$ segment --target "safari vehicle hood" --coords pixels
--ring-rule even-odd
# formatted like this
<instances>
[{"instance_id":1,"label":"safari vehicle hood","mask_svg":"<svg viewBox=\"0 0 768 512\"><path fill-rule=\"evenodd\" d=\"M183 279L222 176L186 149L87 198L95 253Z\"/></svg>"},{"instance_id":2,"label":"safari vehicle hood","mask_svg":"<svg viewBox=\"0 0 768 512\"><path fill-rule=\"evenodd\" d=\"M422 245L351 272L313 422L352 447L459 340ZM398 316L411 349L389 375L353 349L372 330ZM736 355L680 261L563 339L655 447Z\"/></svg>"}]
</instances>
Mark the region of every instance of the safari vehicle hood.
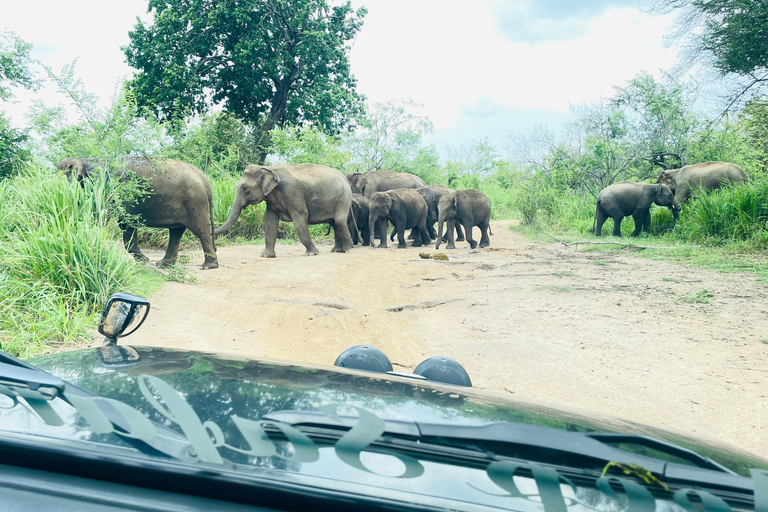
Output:
<instances>
[{"instance_id":1,"label":"safari vehicle hood","mask_svg":"<svg viewBox=\"0 0 768 512\"><path fill-rule=\"evenodd\" d=\"M158 441L138 456L159 460L171 454L174 464L189 464L229 481L240 477L255 478L409 502L422 501L438 508L469 509L488 507L541 511L542 500L546 512L565 512L552 503L563 501L598 510L613 510L617 504L608 490L601 493L594 484L611 465L624 470L624 477L642 482L644 468L674 480L681 475L702 475L705 488L721 493L736 508L752 509L750 469L768 469L768 462L748 454L629 422L554 407L484 391L388 375L335 368L139 346L112 346L56 354L27 361L100 399L72 401L77 410L51 403L53 411L0 403L0 434L44 436L81 450L106 451L116 456L130 455L140 435L141 420L130 411L136 411L156 424L165 445ZM539 464L525 465L530 455L557 448L564 435L585 435L573 454L547 458ZM125 419L121 432L96 424L86 405L95 403L102 411L115 410ZM544 474L568 479L564 498L545 497ZM613 450L606 458L577 455L596 440ZM713 465L704 470L686 460L684 449L695 451ZM643 435L680 446L684 452L664 452L662 445L645 443ZM560 469L565 460L588 460L583 468ZM54 426L45 416L51 411L63 421ZM467 439L466 432L483 434L476 442ZM663 492L650 479L653 496ZM560 492L557 484L547 492ZM669 493L667 504L675 505Z\"/></svg>"}]
</instances>

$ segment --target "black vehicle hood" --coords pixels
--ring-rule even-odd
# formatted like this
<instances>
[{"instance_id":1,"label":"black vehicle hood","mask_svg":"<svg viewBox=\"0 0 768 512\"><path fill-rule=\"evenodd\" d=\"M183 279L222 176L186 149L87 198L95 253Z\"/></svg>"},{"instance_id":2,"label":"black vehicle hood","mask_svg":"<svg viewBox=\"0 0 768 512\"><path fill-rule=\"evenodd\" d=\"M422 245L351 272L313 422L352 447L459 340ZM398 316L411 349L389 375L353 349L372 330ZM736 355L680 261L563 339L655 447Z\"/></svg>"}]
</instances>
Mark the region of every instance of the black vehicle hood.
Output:
<instances>
[{"instance_id":1,"label":"black vehicle hood","mask_svg":"<svg viewBox=\"0 0 768 512\"><path fill-rule=\"evenodd\" d=\"M226 426L234 416L256 420L274 412L286 410L316 412L327 404L343 404L372 412L382 419L440 423L480 425L497 422L508 422L542 426L567 431L591 432L595 431L645 435L670 442L694 451L746 476L748 468L768 468L767 461L731 448L610 417L518 399L487 391L439 384L383 374L354 371L339 368L274 361L246 359L232 356L170 349L134 346L138 359L134 361L117 360L110 363L110 347L59 353L29 360L32 364L98 396L114 399L137 409L154 421L167 423L167 418L148 405L139 390L138 377L145 375L158 377L180 393L202 420Z\"/></svg>"}]
</instances>

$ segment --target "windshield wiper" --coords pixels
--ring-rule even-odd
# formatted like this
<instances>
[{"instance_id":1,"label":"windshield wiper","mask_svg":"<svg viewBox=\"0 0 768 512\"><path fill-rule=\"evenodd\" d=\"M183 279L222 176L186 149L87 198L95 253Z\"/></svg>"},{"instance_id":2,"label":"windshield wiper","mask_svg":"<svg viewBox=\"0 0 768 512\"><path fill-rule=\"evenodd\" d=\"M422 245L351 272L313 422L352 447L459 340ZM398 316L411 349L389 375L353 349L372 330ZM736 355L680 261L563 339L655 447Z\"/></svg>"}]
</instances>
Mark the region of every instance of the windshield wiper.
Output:
<instances>
[{"instance_id":1,"label":"windshield wiper","mask_svg":"<svg viewBox=\"0 0 768 512\"><path fill-rule=\"evenodd\" d=\"M382 438L390 437L418 441L419 445L429 444L482 451L493 460L497 455L552 464L570 468L599 470L609 463L636 464L648 470L666 483L679 483L700 485L723 490L752 493L754 488L752 479L741 476L712 460L685 448L646 436L625 434L569 432L541 426L502 422L483 425L459 425L398 420L384 420L385 428ZM356 417L341 417L342 423L315 411L279 411L266 414L263 419L280 421L297 427L317 427L345 432L357 422ZM643 446L684 460L695 465L690 466L620 449L608 443L626 443Z\"/></svg>"},{"instance_id":2,"label":"windshield wiper","mask_svg":"<svg viewBox=\"0 0 768 512\"><path fill-rule=\"evenodd\" d=\"M77 409L65 395L93 398L98 396L63 380L0 350L0 392L4 387L11 391L11 395L17 394L29 402L37 402L38 408L43 411L48 401L59 398ZM183 435L153 421L158 435L151 439L145 440L124 436L119 436L142 453L155 456L160 455L188 463L195 463L200 460L193 453L191 445ZM115 408L103 402L97 402L97 406L112 425L117 434L130 432L129 423Z\"/></svg>"}]
</instances>

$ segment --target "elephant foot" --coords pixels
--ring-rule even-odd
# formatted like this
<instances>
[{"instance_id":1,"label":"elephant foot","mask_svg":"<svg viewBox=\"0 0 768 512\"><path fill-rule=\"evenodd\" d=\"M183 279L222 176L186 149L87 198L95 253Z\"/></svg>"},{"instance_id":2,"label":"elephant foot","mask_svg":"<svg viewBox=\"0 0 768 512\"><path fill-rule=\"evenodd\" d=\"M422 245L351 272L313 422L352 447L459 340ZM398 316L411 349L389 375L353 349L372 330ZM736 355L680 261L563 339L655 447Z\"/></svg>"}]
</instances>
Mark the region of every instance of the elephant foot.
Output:
<instances>
[{"instance_id":1,"label":"elephant foot","mask_svg":"<svg viewBox=\"0 0 768 512\"><path fill-rule=\"evenodd\" d=\"M480 248L490 247L490 243L488 242L484 243L482 241L479 245Z\"/></svg>"},{"instance_id":2,"label":"elephant foot","mask_svg":"<svg viewBox=\"0 0 768 512\"><path fill-rule=\"evenodd\" d=\"M478 244L476 241L469 241L471 249L473 249L477 248Z\"/></svg>"},{"instance_id":3,"label":"elephant foot","mask_svg":"<svg viewBox=\"0 0 768 512\"><path fill-rule=\"evenodd\" d=\"M175 264L175 260L164 260L164 259L159 261L155 264L160 268L166 268L171 267Z\"/></svg>"},{"instance_id":4,"label":"elephant foot","mask_svg":"<svg viewBox=\"0 0 768 512\"><path fill-rule=\"evenodd\" d=\"M268 251L266 250L261 253L262 258L263 257L268 258L274 258L276 257L276 253L273 251Z\"/></svg>"},{"instance_id":5,"label":"elephant foot","mask_svg":"<svg viewBox=\"0 0 768 512\"><path fill-rule=\"evenodd\" d=\"M336 253L344 253L348 252L349 248L339 247L334 246L331 251L331 252Z\"/></svg>"},{"instance_id":6,"label":"elephant foot","mask_svg":"<svg viewBox=\"0 0 768 512\"><path fill-rule=\"evenodd\" d=\"M461 236L458 236L456 239L456 241L462 242L460 241L465 241L465 238Z\"/></svg>"},{"instance_id":7,"label":"elephant foot","mask_svg":"<svg viewBox=\"0 0 768 512\"><path fill-rule=\"evenodd\" d=\"M306 253L305 251L305 256L311 256L318 255L319 253L319 251L315 248L311 249L307 249Z\"/></svg>"},{"instance_id":8,"label":"elephant foot","mask_svg":"<svg viewBox=\"0 0 768 512\"><path fill-rule=\"evenodd\" d=\"M387 249L388 247L389 246L385 244L381 244L381 243L376 247L380 248L384 248Z\"/></svg>"},{"instance_id":9,"label":"elephant foot","mask_svg":"<svg viewBox=\"0 0 768 512\"><path fill-rule=\"evenodd\" d=\"M414 240L412 247L422 247L423 243L417 240Z\"/></svg>"},{"instance_id":10,"label":"elephant foot","mask_svg":"<svg viewBox=\"0 0 768 512\"><path fill-rule=\"evenodd\" d=\"M201 266L201 270L204 270L215 269L219 267L219 265L217 261L213 261L211 262L206 262Z\"/></svg>"},{"instance_id":11,"label":"elephant foot","mask_svg":"<svg viewBox=\"0 0 768 512\"><path fill-rule=\"evenodd\" d=\"M397 248L400 249L408 248L407 247L407 245L405 244L398 244Z\"/></svg>"},{"instance_id":12,"label":"elephant foot","mask_svg":"<svg viewBox=\"0 0 768 512\"><path fill-rule=\"evenodd\" d=\"M148 262L150 261L148 257L141 253L131 253L135 260L139 262Z\"/></svg>"},{"instance_id":13,"label":"elephant foot","mask_svg":"<svg viewBox=\"0 0 768 512\"><path fill-rule=\"evenodd\" d=\"M448 243L450 244L446 245L446 249L456 249L455 244Z\"/></svg>"}]
</instances>

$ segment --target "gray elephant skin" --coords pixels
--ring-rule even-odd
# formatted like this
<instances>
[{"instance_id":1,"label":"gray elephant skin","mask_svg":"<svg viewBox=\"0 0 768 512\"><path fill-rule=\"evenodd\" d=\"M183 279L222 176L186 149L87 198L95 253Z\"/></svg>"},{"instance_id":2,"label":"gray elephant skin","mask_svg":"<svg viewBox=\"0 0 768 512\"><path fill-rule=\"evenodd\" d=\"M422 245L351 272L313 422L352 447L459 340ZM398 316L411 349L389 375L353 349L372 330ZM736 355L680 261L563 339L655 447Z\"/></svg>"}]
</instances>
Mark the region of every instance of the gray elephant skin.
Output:
<instances>
[{"instance_id":1,"label":"gray elephant skin","mask_svg":"<svg viewBox=\"0 0 768 512\"><path fill-rule=\"evenodd\" d=\"M384 170L378 170L376 171L358 172L347 174L346 176L353 193L362 195L370 199L376 192L380 192L403 188L417 189L425 186L424 181L418 176L408 173Z\"/></svg>"},{"instance_id":2,"label":"gray elephant skin","mask_svg":"<svg viewBox=\"0 0 768 512\"><path fill-rule=\"evenodd\" d=\"M441 196L445 194L451 194L456 191L447 186L438 184L424 186L424 188L429 190L434 196L434 204L432 205L428 204L429 211L428 214L428 230L432 238L435 239L437 237L434 225L438 219L438 204ZM465 241L463 230L460 224L455 224L456 234L456 241ZM447 236L444 234L443 242L447 241Z\"/></svg>"},{"instance_id":3,"label":"gray elephant skin","mask_svg":"<svg viewBox=\"0 0 768 512\"><path fill-rule=\"evenodd\" d=\"M387 249L387 221L392 222L398 235L398 248L406 248L405 229L418 228L418 236L414 237L413 247L420 247L424 244L429 244L431 240L426 228L427 206L422 196L413 189L404 188L374 193L370 200L369 228L370 246L374 246L374 238L375 226L378 222L381 232L386 235L381 237L379 247Z\"/></svg>"},{"instance_id":4,"label":"gray elephant skin","mask_svg":"<svg viewBox=\"0 0 768 512\"><path fill-rule=\"evenodd\" d=\"M331 252L347 252L353 245L347 222L352 204L352 193L344 175L336 169L316 164L295 165L270 166L248 165L238 183L230 214L226 222L214 231L216 235L226 233L235 223L244 207L265 201L267 205L263 219L265 246L262 256L271 258L276 256L274 249L277 237L279 221L293 222L299 238L306 249L306 255L315 255L319 253L310 236L309 224L334 223L335 244Z\"/></svg>"},{"instance_id":5,"label":"gray elephant skin","mask_svg":"<svg viewBox=\"0 0 768 512\"><path fill-rule=\"evenodd\" d=\"M368 245L369 241L367 237L360 238L363 230L367 233L368 225L369 200L357 194L353 194L351 206L347 221L347 226L351 236L353 244L356 245L361 242L364 245ZM325 236L329 235L334 226L334 222L329 222ZM365 205L363 208L361 199Z\"/></svg>"},{"instance_id":6,"label":"gray elephant skin","mask_svg":"<svg viewBox=\"0 0 768 512\"><path fill-rule=\"evenodd\" d=\"M165 256L158 262L159 266L173 265L177 259L180 239L187 228L201 241L205 259L201 269L213 269L218 267L213 235L213 208L211 187L207 178L200 169L190 164L168 159L136 157L124 157L122 161L122 168L113 170L112 175L122 181L129 179L132 174L147 180L150 192L137 202L123 205L128 215L138 217L139 221L148 227L169 229L169 241ZM64 158L58 165L59 170L64 171L70 181L76 178L80 182L92 174L96 168L104 167L104 160L96 159ZM136 258L144 261L149 260L140 250L137 243L136 228L123 219L118 219L126 249Z\"/></svg>"},{"instance_id":7,"label":"gray elephant skin","mask_svg":"<svg viewBox=\"0 0 768 512\"><path fill-rule=\"evenodd\" d=\"M482 248L490 245L489 233L493 234L490 229L491 205L489 198L481 191L473 189L467 189L442 195L438 202L438 228L436 249L440 248L443 235L443 226L447 221L447 232L448 238L447 249L455 249L454 238L454 229L457 224L463 225L466 239L472 249L477 248L479 243L472 238L472 227L478 226L481 233L481 239L479 245Z\"/></svg>"},{"instance_id":8,"label":"gray elephant skin","mask_svg":"<svg viewBox=\"0 0 768 512\"><path fill-rule=\"evenodd\" d=\"M634 219L635 229L630 235L635 238L642 231L650 232L650 208L652 203L670 208L676 222L679 216L679 204L670 188L663 184L653 184L629 182L621 182L607 187L598 194L593 232L597 236L601 236L603 225L608 218L612 218L614 222L613 236L621 237L621 223L624 217L631 215Z\"/></svg>"},{"instance_id":9,"label":"gray elephant skin","mask_svg":"<svg viewBox=\"0 0 768 512\"><path fill-rule=\"evenodd\" d=\"M678 169L671 169L662 171L657 179L657 183L666 185L672 190L678 203L685 203L696 190L702 190L709 191L717 189L727 184L738 184L748 181L748 177L743 168L736 164L724 162L705 162L697 164L688 165Z\"/></svg>"}]
</instances>

